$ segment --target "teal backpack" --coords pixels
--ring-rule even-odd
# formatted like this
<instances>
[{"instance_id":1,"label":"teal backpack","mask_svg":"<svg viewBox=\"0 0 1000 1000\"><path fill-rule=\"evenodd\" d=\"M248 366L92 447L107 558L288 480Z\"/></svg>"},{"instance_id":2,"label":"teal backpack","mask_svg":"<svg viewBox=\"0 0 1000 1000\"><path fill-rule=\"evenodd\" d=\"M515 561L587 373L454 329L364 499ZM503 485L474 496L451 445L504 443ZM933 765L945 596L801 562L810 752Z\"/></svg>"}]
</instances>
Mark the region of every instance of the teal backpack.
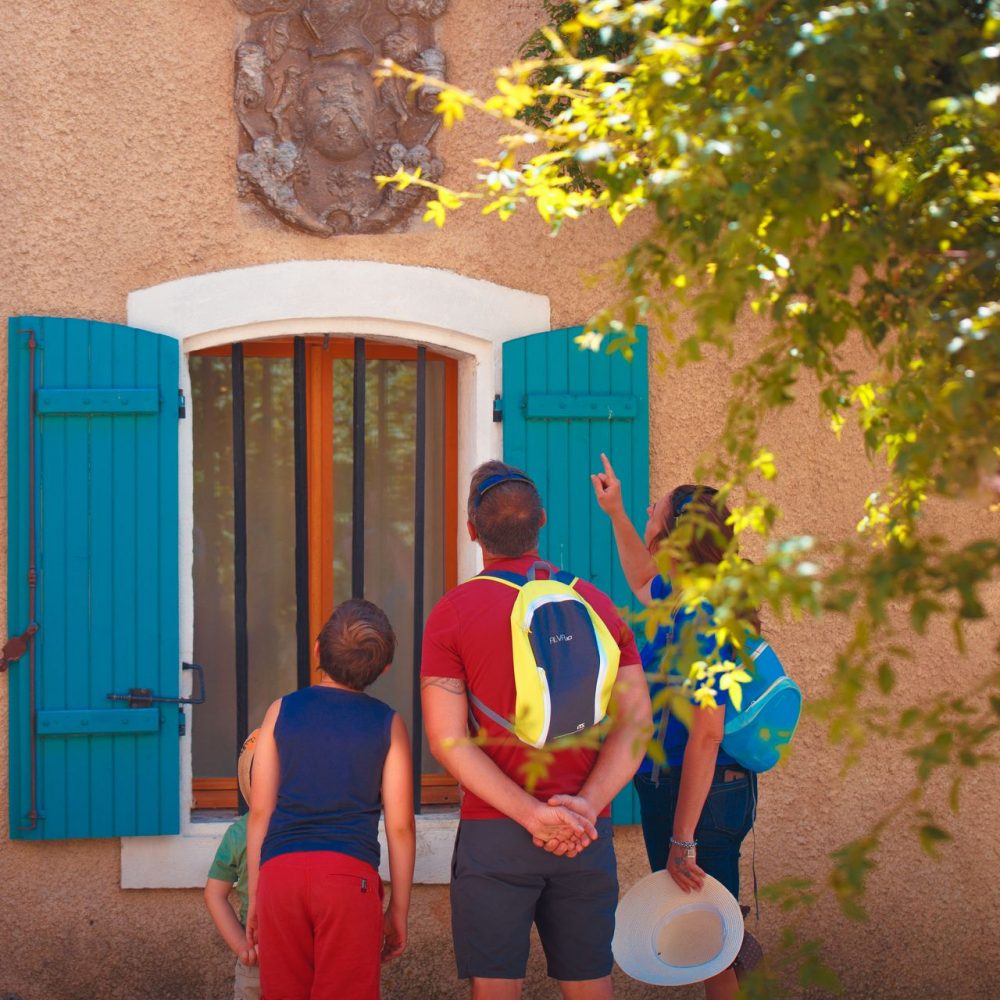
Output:
<instances>
[{"instance_id":1,"label":"teal backpack","mask_svg":"<svg viewBox=\"0 0 1000 1000\"><path fill-rule=\"evenodd\" d=\"M755 636L747 638L740 664L752 678L741 685L742 697L740 711L728 700L725 712L724 732L721 749L746 769L759 773L769 770L777 764L785 747L791 742L801 714L802 694L798 686L786 673L776 653L764 639ZM676 597L670 625L660 627L655 637L642 651L643 668L648 672L654 669L674 633L674 618L681 606L681 600ZM653 598L664 601L672 594L669 585L660 578L654 578Z\"/></svg>"},{"instance_id":2,"label":"teal backpack","mask_svg":"<svg viewBox=\"0 0 1000 1000\"><path fill-rule=\"evenodd\" d=\"M769 770L777 764L785 747L792 739L801 714L802 694L798 686L786 673L777 655L765 640L755 637L746 642L743 666L751 676L751 680L742 684L742 707L738 712L731 702L727 703L722 750L749 770L760 773Z\"/></svg>"}]
</instances>

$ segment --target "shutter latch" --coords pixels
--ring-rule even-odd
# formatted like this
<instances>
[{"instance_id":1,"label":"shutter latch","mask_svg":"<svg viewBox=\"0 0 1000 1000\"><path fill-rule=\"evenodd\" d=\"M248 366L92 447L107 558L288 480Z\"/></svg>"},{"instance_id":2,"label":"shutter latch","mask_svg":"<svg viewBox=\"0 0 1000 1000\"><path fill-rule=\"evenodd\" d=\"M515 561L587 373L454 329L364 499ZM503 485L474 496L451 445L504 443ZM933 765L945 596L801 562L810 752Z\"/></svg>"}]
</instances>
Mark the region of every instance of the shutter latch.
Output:
<instances>
[{"instance_id":1,"label":"shutter latch","mask_svg":"<svg viewBox=\"0 0 1000 1000\"><path fill-rule=\"evenodd\" d=\"M501 395L497 394L494 396L492 418L494 423L498 423L502 422L502 400Z\"/></svg>"},{"instance_id":2,"label":"shutter latch","mask_svg":"<svg viewBox=\"0 0 1000 1000\"><path fill-rule=\"evenodd\" d=\"M205 688L203 666L193 663L182 663L183 669L193 671L198 678L197 689L198 693L187 698L181 697L167 697L154 695L151 688L130 688L127 693L110 693L106 696L108 700L117 701L126 701L129 708L149 708L154 703L166 703L200 705L205 702Z\"/></svg>"},{"instance_id":3,"label":"shutter latch","mask_svg":"<svg viewBox=\"0 0 1000 1000\"><path fill-rule=\"evenodd\" d=\"M40 626L36 623L32 622L22 634L9 638L7 642L3 647L0 659L0 673L6 671L10 663L17 661L27 651L30 638L38 632Z\"/></svg>"}]
</instances>

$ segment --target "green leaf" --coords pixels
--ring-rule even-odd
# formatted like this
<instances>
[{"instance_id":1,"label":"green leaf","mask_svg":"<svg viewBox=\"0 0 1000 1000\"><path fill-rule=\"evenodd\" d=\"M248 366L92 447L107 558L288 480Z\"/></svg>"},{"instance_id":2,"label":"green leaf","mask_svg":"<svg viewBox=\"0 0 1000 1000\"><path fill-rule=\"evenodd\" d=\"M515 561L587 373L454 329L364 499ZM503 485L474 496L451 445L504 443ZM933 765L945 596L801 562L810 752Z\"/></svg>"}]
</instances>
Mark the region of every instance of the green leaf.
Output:
<instances>
[{"instance_id":1,"label":"green leaf","mask_svg":"<svg viewBox=\"0 0 1000 1000\"><path fill-rule=\"evenodd\" d=\"M878 666L878 684L882 693L887 695L890 694L895 686L895 674L888 662L883 661Z\"/></svg>"},{"instance_id":2,"label":"green leaf","mask_svg":"<svg viewBox=\"0 0 1000 1000\"><path fill-rule=\"evenodd\" d=\"M799 979L802 986L806 988L814 987L835 994L840 994L842 990L842 985L838 976L829 966L819 960L813 960L803 964L800 970Z\"/></svg>"},{"instance_id":3,"label":"green leaf","mask_svg":"<svg viewBox=\"0 0 1000 1000\"><path fill-rule=\"evenodd\" d=\"M928 597L921 597L914 601L911 610L911 621L916 632L921 635L925 633L928 621L931 615L942 610L940 603Z\"/></svg>"},{"instance_id":4,"label":"green leaf","mask_svg":"<svg viewBox=\"0 0 1000 1000\"><path fill-rule=\"evenodd\" d=\"M953 840L952 836L946 831L932 824L925 824L919 828L918 833L921 847L927 855L936 860L940 860L940 853L938 849L942 843Z\"/></svg>"}]
</instances>

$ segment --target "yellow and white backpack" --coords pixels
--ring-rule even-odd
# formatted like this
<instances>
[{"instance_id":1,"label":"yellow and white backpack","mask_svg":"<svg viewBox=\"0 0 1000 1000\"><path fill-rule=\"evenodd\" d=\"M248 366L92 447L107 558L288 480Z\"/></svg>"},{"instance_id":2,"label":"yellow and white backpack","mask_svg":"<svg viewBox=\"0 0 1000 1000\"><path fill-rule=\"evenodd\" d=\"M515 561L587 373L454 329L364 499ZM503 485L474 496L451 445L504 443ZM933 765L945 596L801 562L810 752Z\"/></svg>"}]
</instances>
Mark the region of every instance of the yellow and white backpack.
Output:
<instances>
[{"instance_id":1,"label":"yellow and white backpack","mask_svg":"<svg viewBox=\"0 0 1000 1000\"><path fill-rule=\"evenodd\" d=\"M537 748L592 727L604 719L619 666L620 650L617 642L599 615L574 587L578 579L543 562L536 562L525 576L505 571L483 572L473 579L503 583L519 591L511 613L511 626L516 703L513 719L506 719L469 692L470 701L478 710L525 743ZM536 578L538 568L549 571L548 579Z\"/></svg>"}]
</instances>

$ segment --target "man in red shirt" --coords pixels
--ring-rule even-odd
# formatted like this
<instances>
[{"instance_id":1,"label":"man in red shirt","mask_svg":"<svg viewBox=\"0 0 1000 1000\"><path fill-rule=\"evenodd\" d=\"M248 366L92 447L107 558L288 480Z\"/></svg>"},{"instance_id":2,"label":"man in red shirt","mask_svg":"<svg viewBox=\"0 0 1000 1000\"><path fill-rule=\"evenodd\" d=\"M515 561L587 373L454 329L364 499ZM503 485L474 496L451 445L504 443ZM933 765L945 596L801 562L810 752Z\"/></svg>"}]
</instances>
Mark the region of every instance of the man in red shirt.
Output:
<instances>
[{"instance_id":1,"label":"man in red shirt","mask_svg":"<svg viewBox=\"0 0 1000 1000\"><path fill-rule=\"evenodd\" d=\"M574 587L604 621L621 650L609 714L614 722L599 746L546 749L544 774L526 791L530 772L539 755L476 708L472 711L481 739L469 740L469 693L502 717L512 718L516 699L510 617L518 592L500 581L476 579L451 590L431 611L424 633L421 680L425 728L432 753L459 782L464 791L451 880L452 924L459 978L471 978L473 1000L515 1000L521 996L532 922L537 925L551 976L559 981L564 1000L606 1000L613 996L611 943L618 887L610 817L610 801L631 778L643 756L651 725L650 700L633 636L606 594L582 580ZM538 558L538 534L546 519L537 488L524 473L495 460L474 471L467 505L470 538L481 546L485 570L526 574Z\"/></svg>"}]
</instances>

